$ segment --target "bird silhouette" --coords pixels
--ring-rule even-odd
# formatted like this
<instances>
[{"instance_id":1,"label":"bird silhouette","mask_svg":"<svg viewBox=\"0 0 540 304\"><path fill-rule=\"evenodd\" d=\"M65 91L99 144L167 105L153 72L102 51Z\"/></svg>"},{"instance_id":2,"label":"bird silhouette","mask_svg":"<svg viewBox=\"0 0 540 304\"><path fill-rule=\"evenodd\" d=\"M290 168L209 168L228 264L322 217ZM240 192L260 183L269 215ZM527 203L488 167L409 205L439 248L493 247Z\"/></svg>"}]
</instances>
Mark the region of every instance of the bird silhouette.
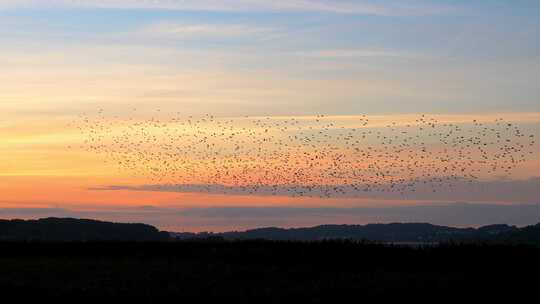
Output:
<instances>
[{"instance_id":1,"label":"bird silhouette","mask_svg":"<svg viewBox=\"0 0 540 304\"><path fill-rule=\"evenodd\" d=\"M199 191L255 195L279 195L329 198L354 193L414 193L421 187L427 187L433 192L453 188L455 182L473 183L481 177L497 174L509 174L534 152L535 135L526 135L514 124L498 118L493 121L473 120L469 123L448 123L423 115L412 121L404 123L390 122L382 126L378 124L372 125L368 116L362 115L346 120L324 115L309 117L261 117L221 118L208 114L198 117L191 116L183 117L178 112L163 119L165 111L158 109L153 117L141 119L134 116L123 118L116 116L108 117L103 109L99 109L95 115L81 114L70 125L76 126L82 136L80 149L103 156L104 161L114 164L119 169L135 176L148 178L152 183L166 184L168 189L174 188L185 189L193 185L201 185L192 189ZM131 113L136 115L138 110L134 108Z\"/></svg>"}]
</instances>

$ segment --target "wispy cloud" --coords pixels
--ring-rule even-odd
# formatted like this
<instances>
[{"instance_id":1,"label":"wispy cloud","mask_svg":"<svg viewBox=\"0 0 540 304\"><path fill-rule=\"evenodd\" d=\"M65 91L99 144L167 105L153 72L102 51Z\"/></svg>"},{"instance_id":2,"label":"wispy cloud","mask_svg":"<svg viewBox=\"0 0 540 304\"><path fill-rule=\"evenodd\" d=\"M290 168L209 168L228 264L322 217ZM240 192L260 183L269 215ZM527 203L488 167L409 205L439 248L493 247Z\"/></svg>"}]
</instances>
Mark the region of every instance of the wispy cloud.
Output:
<instances>
[{"instance_id":1,"label":"wispy cloud","mask_svg":"<svg viewBox=\"0 0 540 304\"><path fill-rule=\"evenodd\" d=\"M297 54L304 57L312 58L329 59L341 59L339 58L347 59L367 57L388 57L411 58L417 56L417 55L399 51L389 50L363 49L334 49L330 50L324 50L304 52Z\"/></svg>"},{"instance_id":2,"label":"wispy cloud","mask_svg":"<svg viewBox=\"0 0 540 304\"><path fill-rule=\"evenodd\" d=\"M145 0L2 0L0 4L0 8L54 7L91 8L126 9L154 9L196 11L277 11L310 12L321 12L343 14L358 14L392 16L399 15L427 15L438 14L450 11L451 7L424 3L418 4L418 2L384 3L380 1L352 0L229 0L155 0L151 1Z\"/></svg>"},{"instance_id":3,"label":"wispy cloud","mask_svg":"<svg viewBox=\"0 0 540 304\"><path fill-rule=\"evenodd\" d=\"M439 187L435 193L429 184L424 185L420 184L414 188L415 192L399 193L389 191L392 185L382 185L377 187L375 191L364 191L364 188L356 188L349 186L323 185L313 188L298 186L266 186L262 185L254 187L230 186L211 184L185 184L181 185L165 184L160 184L133 186L112 185L90 189L100 191L127 191L166 192L189 193L201 193L223 195L285 196L295 196L299 193L309 197L324 196L330 192L331 197L346 198L427 200L446 201L498 202L539 203L540 176L524 180L502 179L470 183L464 180L452 182L452 187Z\"/></svg>"},{"instance_id":4,"label":"wispy cloud","mask_svg":"<svg viewBox=\"0 0 540 304\"><path fill-rule=\"evenodd\" d=\"M140 32L141 34L161 38L170 38L187 39L196 38L200 39L209 38L230 38L253 37L265 37L276 34L279 30L269 27L265 27L253 25L237 24L195 24L171 22L161 22L145 26Z\"/></svg>"}]
</instances>

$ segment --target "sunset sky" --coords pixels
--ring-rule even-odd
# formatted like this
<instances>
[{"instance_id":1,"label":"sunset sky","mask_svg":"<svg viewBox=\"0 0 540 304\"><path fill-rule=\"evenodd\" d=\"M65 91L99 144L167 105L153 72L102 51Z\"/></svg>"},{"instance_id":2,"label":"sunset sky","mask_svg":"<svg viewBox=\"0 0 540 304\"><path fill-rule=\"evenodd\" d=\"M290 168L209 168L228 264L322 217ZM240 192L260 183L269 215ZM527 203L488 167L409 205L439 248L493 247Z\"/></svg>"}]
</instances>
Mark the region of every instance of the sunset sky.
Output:
<instances>
[{"instance_id":1,"label":"sunset sky","mask_svg":"<svg viewBox=\"0 0 540 304\"><path fill-rule=\"evenodd\" d=\"M483 177L472 186L459 186L454 190L404 196L388 194L332 198L244 195L155 189L148 177L120 170L101 156L81 148L81 117L95 117L100 110L119 120L133 118L133 109L137 109L136 119L170 118L172 114L199 117L209 114L237 121L244 116L298 119L324 114L340 125L367 114L376 128L392 122L404 125L424 114L449 124L466 124L472 121L491 122L501 117L527 134L540 138L540 3L536 1L467 1L261 0L0 0L0 218L83 217L125 222L144 222L175 231L229 230L268 226L306 226L319 224L406 221L423 221L456 226L475 226L497 222L522 225L540 222L540 148L536 143L531 154L510 173Z\"/></svg>"}]
</instances>

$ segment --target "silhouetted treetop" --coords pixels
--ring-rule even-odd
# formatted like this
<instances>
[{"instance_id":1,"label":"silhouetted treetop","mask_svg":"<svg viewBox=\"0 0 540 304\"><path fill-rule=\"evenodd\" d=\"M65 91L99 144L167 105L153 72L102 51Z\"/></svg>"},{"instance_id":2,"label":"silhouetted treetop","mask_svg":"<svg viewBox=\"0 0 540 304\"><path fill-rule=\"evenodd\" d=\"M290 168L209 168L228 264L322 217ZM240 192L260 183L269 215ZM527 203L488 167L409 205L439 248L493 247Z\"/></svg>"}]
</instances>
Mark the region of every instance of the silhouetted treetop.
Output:
<instances>
[{"instance_id":1,"label":"silhouetted treetop","mask_svg":"<svg viewBox=\"0 0 540 304\"><path fill-rule=\"evenodd\" d=\"M161 232L156 228L152 226L144 224L134 224L114 223L83 219L65 218L47 218L36 220L0 220L0 240L25 240L48 241L155 241L168 239L168 233Z\"/></svg>"}]
</instances>

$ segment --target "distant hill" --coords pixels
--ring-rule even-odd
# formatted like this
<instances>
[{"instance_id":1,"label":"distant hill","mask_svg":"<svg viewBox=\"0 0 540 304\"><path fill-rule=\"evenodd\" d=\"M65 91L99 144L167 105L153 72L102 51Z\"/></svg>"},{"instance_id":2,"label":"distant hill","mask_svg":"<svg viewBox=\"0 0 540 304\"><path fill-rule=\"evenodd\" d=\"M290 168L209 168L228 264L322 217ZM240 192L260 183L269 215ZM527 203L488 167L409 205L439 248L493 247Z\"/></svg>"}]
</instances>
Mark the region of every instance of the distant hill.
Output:
<instances>
[{"instance_id":1,"label":"distant hill","mask_svg":"<svg viewBox=\"0 0 540 304\"><path fill-rule=\"evenodd\" d=\"M501 241L513 243L529 243L540 244L540 223L538 224L529 226L506 233L499 236L499 238Z\"/></svg>"},{"instance_id":2,"label":"distant hill","mask_svg":"<svg viewBox=\"0 0 540 304\"><path fill-rule=\"evenodd\" d=\"M93 220L66 218L47 218L36 220L0 220L0 240L9 241L31 240L36 241L154 241L165 240L169 238L168 233L162 232L152 226L144 224L126 224L105 222Z\"/></svg>"},{"instance_id":3,"label":"distant hill","mask_svg":"<svg viewBox=\"0 0 540 304\"><path fill-rule=\"evenodd\" d=\"M531 228L519 228L507 225L491 225L478 228L458 228L434 225L426 223L393 223L389 224L347 225L324 225L307 228L298 228L284 229L276 227L219 233L173 233L172 236L178 239L212 238L222 238L228 240L265 239L270 240L293 240L310 241L330 239L344 239L365 240L398 243L433 243L450 241L485 240L533 240L529 236L534 230L540 237L540 226L535 226L538 230Z\"/></svg>"},{"instance_id":4,"label":"distant hill","mask_svg":"<svg viewBox=\"0 0 540 304\"><path fill-rule=\"evenodd\" d=\"M176 233L162 232L152 226L144 224L131 224L104 222L93 220L68 218L47 218L36 220L0 220L0 241L153 241L201 239L246 240L260 239L286 241L311 241L339 239L364 240L391 243L435 243L453 241L488 241L510 243L531 243L540 244L540 224L521 228L507 225L491 225L478 228L459 228L434 225L427 223L400 223L356 225L323 225L314 227L285 229L273 227L253 229L244 231L234 231L219 233Z\"/></svg>"}]
</instances>

